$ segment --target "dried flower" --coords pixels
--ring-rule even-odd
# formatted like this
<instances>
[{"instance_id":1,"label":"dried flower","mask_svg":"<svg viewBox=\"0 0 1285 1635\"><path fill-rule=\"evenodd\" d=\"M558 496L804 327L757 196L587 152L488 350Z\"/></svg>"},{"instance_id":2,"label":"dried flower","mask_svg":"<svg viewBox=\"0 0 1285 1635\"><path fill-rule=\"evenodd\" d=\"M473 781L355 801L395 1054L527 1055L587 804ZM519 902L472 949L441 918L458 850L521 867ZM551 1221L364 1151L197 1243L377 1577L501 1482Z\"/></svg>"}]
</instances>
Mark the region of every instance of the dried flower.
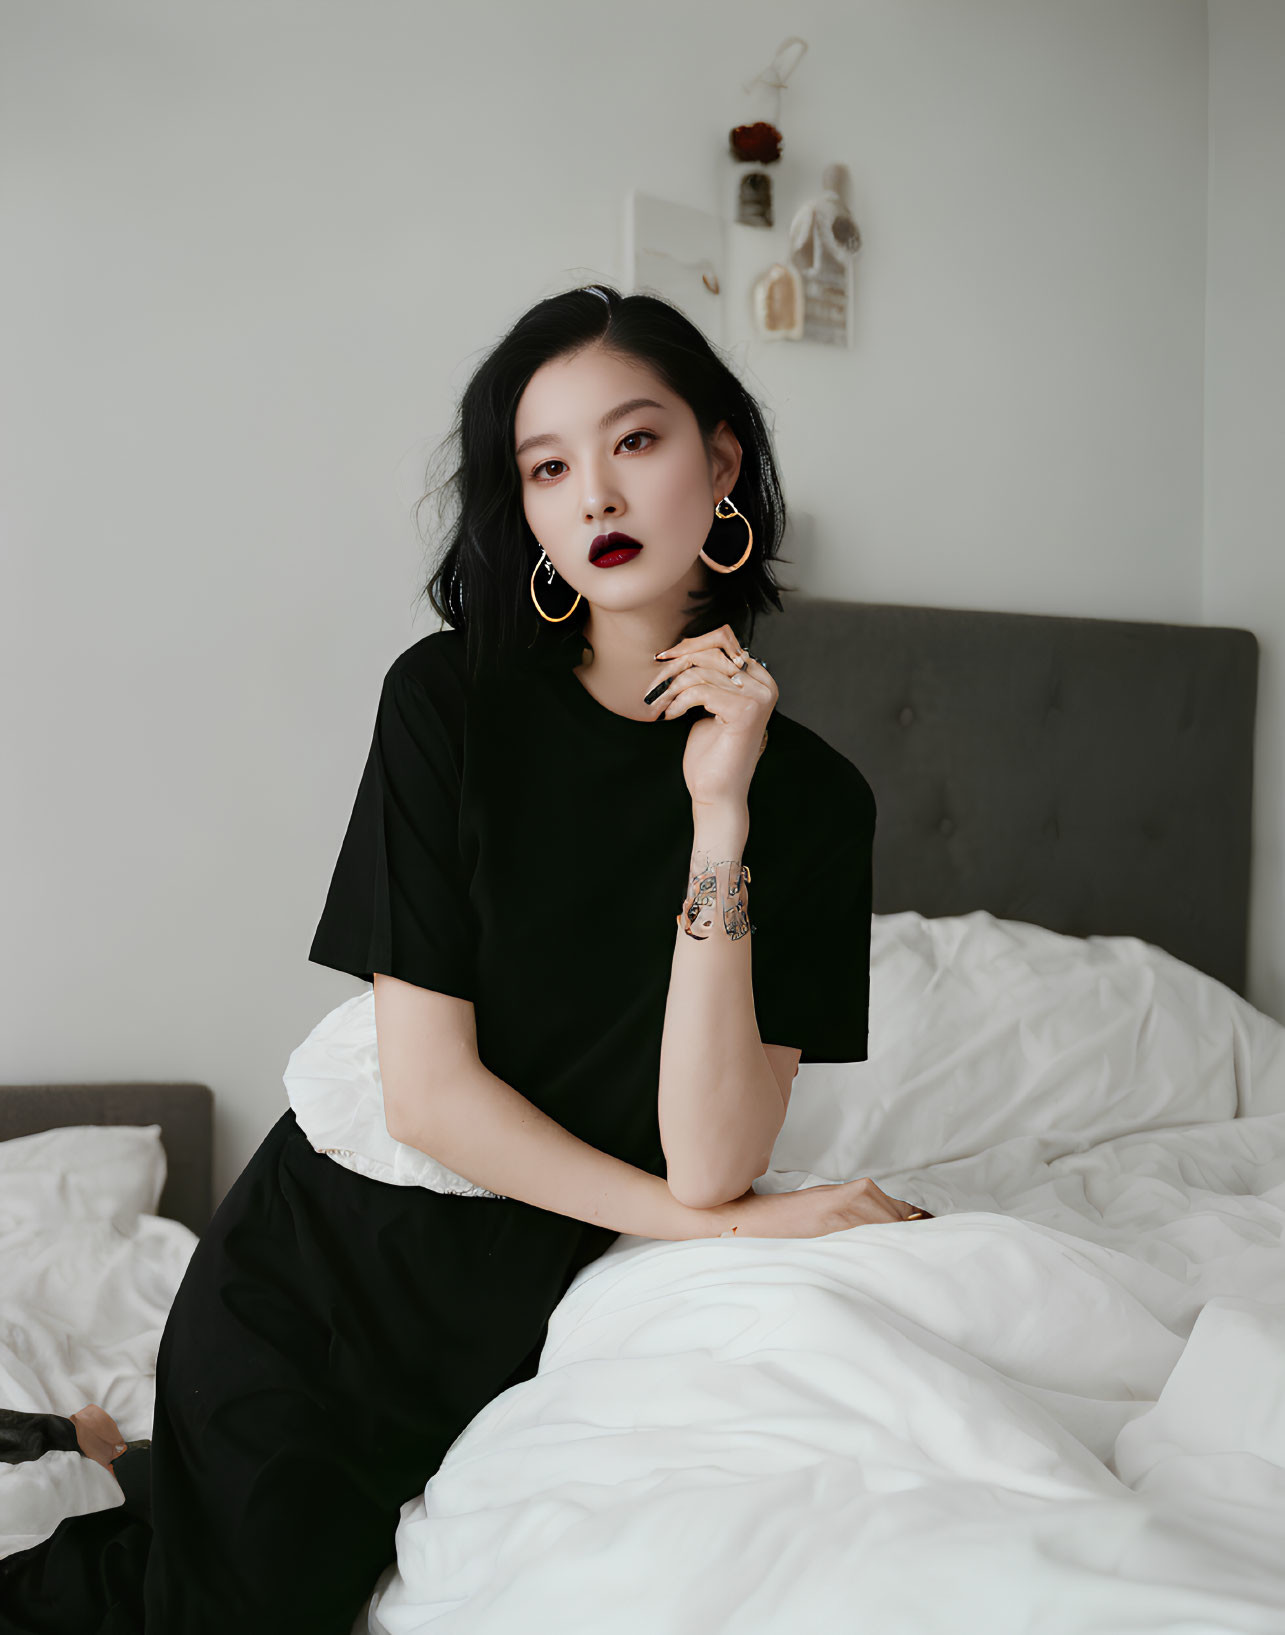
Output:
<instances>
[{"instance_id":1,"label":"dried flower","mask_svg":"<svg viewBox=\"0 0 1285 1635\"><path fill-rule=\"evenodd\" d=\"M769 122L760 121L753 124L734 127L729 134L730 146L734 157L742 162L771 163L779 160L783 143L783 139L779 130Z\"/></svg>"}]
</instances>

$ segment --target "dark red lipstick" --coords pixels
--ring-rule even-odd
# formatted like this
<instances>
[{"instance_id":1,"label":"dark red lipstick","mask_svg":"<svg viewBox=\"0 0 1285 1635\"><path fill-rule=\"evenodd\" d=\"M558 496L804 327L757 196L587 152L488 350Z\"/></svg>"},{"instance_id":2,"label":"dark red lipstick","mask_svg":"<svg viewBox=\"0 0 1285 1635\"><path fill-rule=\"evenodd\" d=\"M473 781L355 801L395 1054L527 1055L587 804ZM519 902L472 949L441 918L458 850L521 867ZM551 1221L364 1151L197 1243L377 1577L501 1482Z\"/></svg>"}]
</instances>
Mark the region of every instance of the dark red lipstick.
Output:
<instances>
[{"instance_id":1,"label":"dark red lipstick","mask_svg":"<svg viewBox=\"0 0 1285 1635\"><path fill-rule=\"evenodd\" d=\"M589 550L589 560L594 565L609 567L630 560L642 550L642 544L623 532L614 531L594 538Z\"/></svg>"}]
</instances>

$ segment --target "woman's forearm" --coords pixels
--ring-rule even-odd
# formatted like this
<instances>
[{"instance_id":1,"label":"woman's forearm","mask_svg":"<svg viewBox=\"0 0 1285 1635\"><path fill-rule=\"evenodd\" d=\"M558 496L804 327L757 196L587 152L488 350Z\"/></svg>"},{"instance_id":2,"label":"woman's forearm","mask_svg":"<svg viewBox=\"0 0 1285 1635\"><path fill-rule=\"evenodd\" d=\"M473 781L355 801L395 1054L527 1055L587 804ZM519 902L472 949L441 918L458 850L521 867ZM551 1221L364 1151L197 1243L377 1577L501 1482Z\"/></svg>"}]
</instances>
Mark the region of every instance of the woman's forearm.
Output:
<instances>
[{"instance_id":1,"label":"woman's forearm","mask_svg":"<svg viewBox=\"0 0 1285 1635\"><path fill-rule=\"evenodd\" d=\"M751 975L751 937L745 915L729 929L721 912L713 912L700 940L677 927L662 1039L658 1111L670 1189L676 1198L696 1208L708 1208L739 1196L766 1170L784 1115L781 1092L757 1031ZM744 803L730 808L695 806L691 872L705 871L722 859L740 863L749 828L748 807ZM744 887L752 918L753 881Z\"/></svg>"},{"instance_id":2,"label":"woman's forearm","mask_svg":"<svg viewBox=\"0 0 1285 1635\"><path fill-rule=\"evenodd\" d=\"M665 1179L609 1155L573 1135L478 1061L444 1084L434 1084L432 1096L417 1097L389 1133L399 1141L423 1151L469 1181L494 1193L615 1231L652 1238L675 1240L719 1235L723 1225L721 1211L687 1206L673 1195Z\"/></svg>"}]
</instances>

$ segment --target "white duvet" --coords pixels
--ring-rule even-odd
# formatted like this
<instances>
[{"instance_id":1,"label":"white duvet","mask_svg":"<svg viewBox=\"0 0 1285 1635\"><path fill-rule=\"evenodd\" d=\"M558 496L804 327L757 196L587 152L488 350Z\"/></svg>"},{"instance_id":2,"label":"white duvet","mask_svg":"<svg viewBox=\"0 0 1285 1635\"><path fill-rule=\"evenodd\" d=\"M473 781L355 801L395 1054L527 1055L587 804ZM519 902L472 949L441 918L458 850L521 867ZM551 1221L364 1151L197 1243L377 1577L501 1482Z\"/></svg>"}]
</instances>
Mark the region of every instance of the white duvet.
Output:
<instances>
[{"instance_id":1,"label":"white duvet","mask_svg":"<svg viewBox=\"0 0 1285 1635\"><path fill-rule=\"evenodd\" d=\"M197 1239L183 1224L155 1215L167 1171L159 1124L140 1126L71 1126L0 1142L0 1407L68 1415L95 1401L114 1417L127 1441L151 1436L156 1355L165 1320ZM54 1450L23 1464L0 1463L0 1557L33 1546L51 1534L65 1517L120 1506L125 1499L111 1472L74 1450Z\"/></svg>"},{"instance_id":2,"label":"white duvet","mask_svg":"<svg viewBox=\"0 0 1285 1635\"><path fill-rule=\"evenodd\" d=\"M700 1635L866 1629L885 1635L1285 1632L1285 1030L1213 980L1135 938L1071 938L980 912L958 918L874 917L869 1062L803 1065L762 1192L871 1174L887 1192L924 1204L938 1219L858 1227L820 1239L620 1240L580 1274L553 1315L537 1375L494 1399L459 1436L426 1490L403 1505L392 1563L354 1627L378 1635Z\"/></svg>"},{"instance_id":3,"label":"white duvet","mask_svg":"<svg viewBox=\"0 0 1285 1635\"><path fill-rule=\"evenodd\" d=\"M425 1491L403 1505L395 1552L355 1627L372 1635L710 1635L818 1628L894 1635L1285 1632L1285 1029L1212 980L1134 938L1071 938L978 912L961 918L874 917L869 1062L801 1067L763 1192L866 1174L939 1218L854 1229L817 1240L717 1239L670 1243L623 1237L582 1272L553 1315L538 1374L495 1399L461 1434ZM65 1129L0 1143L0 1405L65 1413L98 1400L131 1439L150 1434L156 1346L196 1236L154 1213L165 1174L158 1126ZM67 1516L123 1502L112 1476L74 1452L0 1469L0 1556L37 1542ZM338 1073L370 1074L369 991L320 1024L329 1109ZM344 1102L348 1162L370 1135ZM439 1178L413 1163L397 1180Z\"/></svg>"}]
</instances>

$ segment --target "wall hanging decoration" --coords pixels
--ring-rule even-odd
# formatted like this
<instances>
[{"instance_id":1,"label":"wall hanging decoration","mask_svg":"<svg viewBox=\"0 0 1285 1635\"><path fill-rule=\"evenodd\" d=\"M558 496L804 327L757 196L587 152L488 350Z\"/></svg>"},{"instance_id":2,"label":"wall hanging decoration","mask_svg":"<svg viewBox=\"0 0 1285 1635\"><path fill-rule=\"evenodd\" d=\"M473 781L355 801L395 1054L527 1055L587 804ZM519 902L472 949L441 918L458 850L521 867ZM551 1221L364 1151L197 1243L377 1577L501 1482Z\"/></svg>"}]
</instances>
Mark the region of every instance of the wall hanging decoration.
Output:
<instances>
[{"instance_id":1,"label":"wall hanging decoration","mask_svg":"<svg viewBox=\"0 0 1285 1635\"><path fill-rule=\"evenodd\" d=\"M725 224L718 215L632 189L627 198L624 229L624 269L630 290L653 292L673 302L715 342L723 343Z\"/></svg>"},{"instance_id":2,"label":"wall hanging decoration","mask_svg":"<svg viewBox=\"0 0 1285 1635\"><path fill-rule=\"evenodd\" d=\"M779 160L782 140L779 130L766 121L735 127L729 134L730 148L737 165L732 219L740 225L771 229L774 225L772 173L766 168Z\"/></svg>"},{"instance_id":3,"label":"wall hanging decoration","mask_svg":"<svg viewBox=\"0 0 1285 1635\"><path fill-rule=\"evenodd\" d=\"M802 340L804 333L805 295L801 276L793 266L778 262L772 264L755 283L751 292L751 309L755 330L763 339Z\"/></svg>"},{"instance_id":4,"label":"wall hanging decoration","mask_svg":"<svg viewBox=\"0 0 1285 1635\"><path fill-rule=\"evenodd\" d=\"M770 229L774 226L773 173L769 167L779 163L783 144L780 128L780 99L789 77L808 47L800 37L790 37L778 47L771 63L742 88L752 96L757 89L768 97L770 117L734 127L729 134L729 150L734 163L731 219L741 225ZM789 65L784 66L793 48L797 48Z\"/></svg>"},{"instance_id":5,"label":"wall hanging decoration","mask_svg":"<svg viewBox=\"0 0 1285 1635\"><path fill-rule=\"evenodd\" d=\"M800 207L789 227L790 261L798 271L803 293L802 339L838 345L851 345L852 272L861 242L860 230L841 194L847 178L843 165L831 164L823 171L821 195Z\"/></svg>"}]
</instances>

